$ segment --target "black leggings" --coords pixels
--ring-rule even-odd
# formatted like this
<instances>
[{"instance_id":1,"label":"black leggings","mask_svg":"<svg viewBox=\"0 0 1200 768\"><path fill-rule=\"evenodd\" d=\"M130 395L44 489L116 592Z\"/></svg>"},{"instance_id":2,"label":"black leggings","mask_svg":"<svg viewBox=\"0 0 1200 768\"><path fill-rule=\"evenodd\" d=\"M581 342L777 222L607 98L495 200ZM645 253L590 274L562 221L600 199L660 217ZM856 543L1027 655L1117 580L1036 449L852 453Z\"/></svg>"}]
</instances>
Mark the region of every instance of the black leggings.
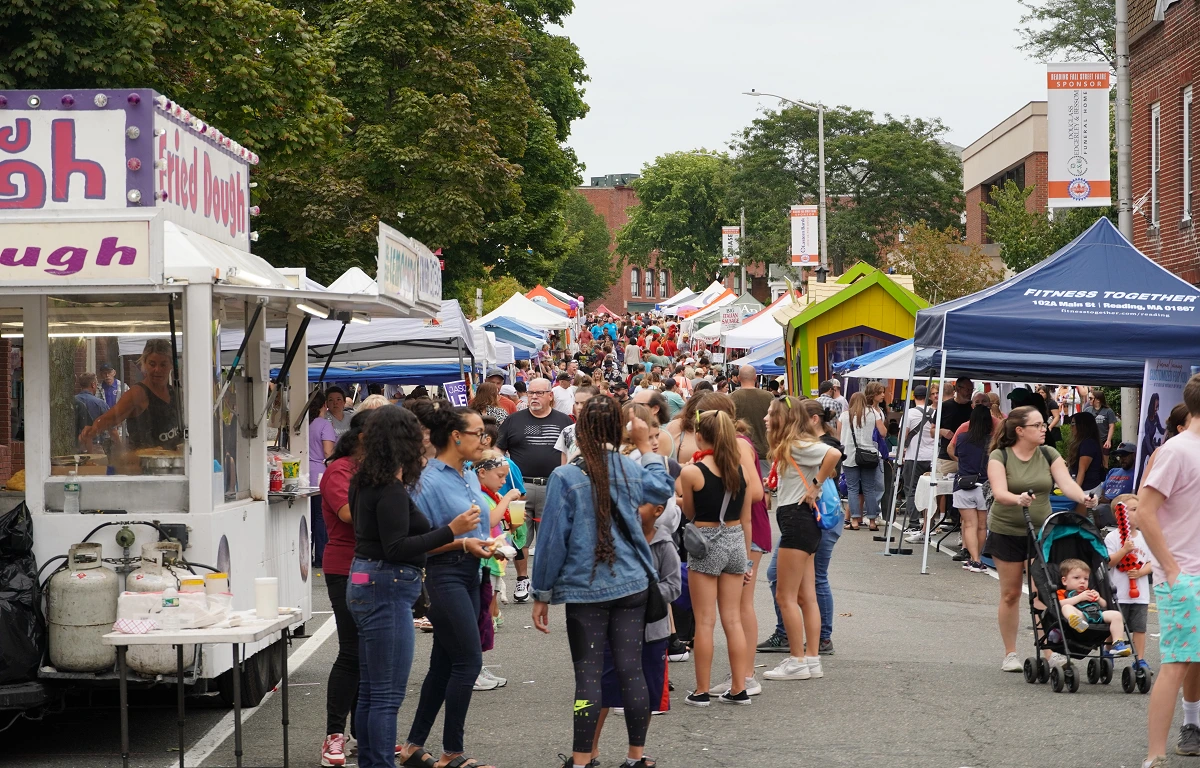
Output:
<instances>
[{"instance_id":1,"label":"black leggings","mask_svg":"<svg viewBox=\"0 0 1200 768\"><path fill-rule=\"evenodd\" d=\"M649 724L651 709L642 664L642 659L647 593L643 591L620 599L597 603L567 603L566 608L566 625L576 683L573 752L591 753L595 739L597 717L601 708L605 645L611 649L624 704L629 746L644 747Z\"/></svg>"},{"instance_id":2,"label":"black leggings","mask_svg":"<svg viewBox=\"0 0 1200 768\"><path fill-rule=\"evenodd\" d=\"M359 645L358 628L347 607L346 599L348 575L325 574L338 637L338 654L330 670L327 686L327 735L346 732L347 713L351 720L350 734L354 735L356 731L354 720L359 686Z\"/></svg>"}]
</instances>

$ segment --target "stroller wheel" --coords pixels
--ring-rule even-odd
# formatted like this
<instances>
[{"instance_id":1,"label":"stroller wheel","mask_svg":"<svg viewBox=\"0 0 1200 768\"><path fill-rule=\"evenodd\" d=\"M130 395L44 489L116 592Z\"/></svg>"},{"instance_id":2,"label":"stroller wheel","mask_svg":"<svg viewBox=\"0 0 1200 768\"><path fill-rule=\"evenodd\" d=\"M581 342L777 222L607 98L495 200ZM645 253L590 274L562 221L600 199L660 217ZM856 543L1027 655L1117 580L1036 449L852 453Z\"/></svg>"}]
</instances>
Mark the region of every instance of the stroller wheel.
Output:
<instances>
[{"instance_id":1,"label":"stroller wheel","mask_svg":"<svg viewBox=\"0 0 1200 768\"><path fill-rule=\"evenodd\" d=\"M1136 682L1134 678L1133 670L1129 667L1125 667L1122 671L1121 680L1122 689L1127 693L1133 693L1136 689Z\"/></svg>"},{"instance_id":2,"label":"stroller wheel","mask_svg":"<svg viewBox=\"0 0 1200 768\"><path fill-rule=\"evenodd\" d=\"M1096 684L1101 676L1100 666L1097 659L1093 657L1094 658L1088 658L1086 672L1088 684Z\"/></svg>"},{"instance_id":3,"label":"stroller wheel","mask_svg":"<svg viewBox=\"0 0 1200 768\"><path fill-rule=\"evenodd\" d=\"M1049 679L1053 691L1057 693L1062 691L1064 687L1064 680L1062 671L1058 666L1050 668Z\"/></svg>"},{"instance_id":4,"label":"stroller wheel","mask_svg":"<svg viewBox=\"0 0 1200 768\"><path fill-rule=\"evenodd\" d=\"M1049 680L1050 672L1050 667L1049 663L1044 657L1040 655L1036 657L1037 669L1037 679L1039 683L1045 683Z\"/></svg>"},{"instance_id":5,"label":"stroller wheel","mask_svg":"<svg viewBox=\"0 0 1200 768\"><path fill-rule=\"evenodd\" d=\"M1139 667L1134 674L1137 688L1140 693L1145 694L1149 692L1151 688L1151 681L1149 673L1145 670Z\"/></svg>"},{"instance_id":6,"label":"stroller wheel","mask_svg":"<svg viewBox=\"0 0 1200 768\"><path fill-rule=\"evenodd\" d=\"M1073 665L1069 662L1064 665L1063 672L1064 682L1069 692L1074 694L1078 689L1080 680Z\"/></svg>"},{"instance_id":7,"label":"stroller wheel","mask_svg":"<svg viewBox=\"0 0 1200 768\"><path fill-rule=\"evenodd\" d=\"M1033 657L1027 657L1024 662L1023 667L1023 675L1026 682L1032 684L1036 682L1037 678L1037 670Z\"/></svg>"},{"instance_id":8,"label":"stroller wheel","mask_svg":"<svg viewBox=\"0 0 1200 768\"><path fill-rule=\"evenodd\" d=\"M1108 685L1112 680L1114 669L1114 663L1112 659L1108 658L1101 658L1100 682L1103 684Z\"/></svg>"}]
</instances>

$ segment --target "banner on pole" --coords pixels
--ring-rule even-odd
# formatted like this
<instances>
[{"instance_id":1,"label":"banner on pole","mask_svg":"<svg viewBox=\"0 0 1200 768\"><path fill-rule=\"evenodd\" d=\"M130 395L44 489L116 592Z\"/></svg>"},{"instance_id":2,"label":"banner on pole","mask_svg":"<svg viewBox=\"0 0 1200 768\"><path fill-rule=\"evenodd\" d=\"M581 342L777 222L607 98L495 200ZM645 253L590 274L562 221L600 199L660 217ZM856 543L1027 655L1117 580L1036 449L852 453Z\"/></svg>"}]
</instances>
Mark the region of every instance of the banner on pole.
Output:
<instances>
[{"instance_id":1,"label":"banner on pole","mask_svg":"<svg viewBox=\"0 0 1200 768\"><path fill-rule=\"evenodd\" d=\"M1108 63L1050 63L1048 67L1048 208L1111 206L1109 95L1110 75Z\"/></svg>"},{"instance_id":2,"label":"banner on pole","mask_svg":"<svg viewBox=\"0 0 1200 768\"><path fill-rule=\"evenodd\" d=\"M447 398L452 405L456 407L467 407L469 400L469 390L467 382L463 380L446 381L443 385Z\"/></svg>"},{"instance_id":3,"label":"banner on pole","mask_svg":"<svg viewBox=\"0 0 1200 768\"><path fill-rule=\"evenodd\" d=\"M791 266L814 267L819 263L818 229L819 221L819 207L815 205L793 205L790 210L791 230Z\"/></svg>"},{"instance_id":4,"label":"banner on pole","mask_svg":"<svg viewBox=\"0 0 1200 768\"><path fill-rule=\"evenodd\" d=\"M1134 488L1139 487L1147 461L1166 436L1165 422L1171 410L1183 400L1183 388L1192 375L1200 370L1194 362L1174 359L1146 359L1141 397L1141 408L1138 435L1135 481Z\"/></svg>"},{"instance_id":5,"label":"banner on pole","mask_svg":"<svg viewBox=\"0 0 1200 768\"><path fill-rule=\"evenodd\" d=\"M739 264L740 260L740 227L736 226L722 226L722 257L721 262L722 266L735 266Z\"/></svg>"}]
</instances>

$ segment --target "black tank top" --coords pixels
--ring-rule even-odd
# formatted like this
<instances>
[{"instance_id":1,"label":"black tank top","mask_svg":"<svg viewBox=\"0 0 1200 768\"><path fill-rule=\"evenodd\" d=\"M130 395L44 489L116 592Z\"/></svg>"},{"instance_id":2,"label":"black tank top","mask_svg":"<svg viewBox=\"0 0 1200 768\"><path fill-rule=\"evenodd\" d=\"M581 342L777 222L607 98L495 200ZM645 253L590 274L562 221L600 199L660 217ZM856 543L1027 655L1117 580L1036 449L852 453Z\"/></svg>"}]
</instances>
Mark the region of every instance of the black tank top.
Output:
<instances>
[{"instance_id":1,"label":"black tank top","mask_svg":"<svg viewBox=\"0 0 1200 768\"><path fill-rule=\"evenodd\" d=\"M172 401L168 402L160 398L142 382L133 385L143 389L147 396L148 406L141 414L129 418L126 423L131 446L136 449L157 447L167 449L177 448L182 442L182 434L177 406L179 392L177 388L170 386L169 391Z\"/></svg>"},{"instance_id":2,"label":"black tank top","mask_svg":"<svg viewBox=\"0 0 1200 768\"><path fill-rule=\"evenodd\" d=\"M705 484L701 489L693 492L693 502L695 510L694 522L715 523L736 521L740 518L746 487L746 483L740 465L738 469L739 479L739 491L732 495L722 521L721 510L726 490L722 479L701 462L698 466L705 478Z\"/></svg>"}]
</instances>

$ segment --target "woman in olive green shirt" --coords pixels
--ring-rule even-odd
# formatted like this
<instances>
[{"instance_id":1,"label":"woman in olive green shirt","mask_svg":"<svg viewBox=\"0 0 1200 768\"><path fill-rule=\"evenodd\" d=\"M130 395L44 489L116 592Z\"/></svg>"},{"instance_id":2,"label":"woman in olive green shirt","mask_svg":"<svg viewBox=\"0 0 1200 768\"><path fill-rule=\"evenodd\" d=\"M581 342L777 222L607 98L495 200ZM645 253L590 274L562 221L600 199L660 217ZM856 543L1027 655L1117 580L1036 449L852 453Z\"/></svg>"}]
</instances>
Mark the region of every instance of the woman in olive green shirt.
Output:
<instances>
[{"instance_id":1,"label":"woman in olive green shirt","mask_svg":"<svg viewBox=\"0 0 1200 768\"><path fill-rule=\"evenodd\" d=\"M1047 426L1044 418L1034 406L1023 406L1013 410L996 434L988 464L988 476L994 499L988 517L989 533L983 550L993 558L999 578L1001 595L998 611L998 623L1006 654L1002 667L1002 671L1021 672L1022 668L1016 650L1022 582L1028 554L1028 535L1022 507L1026 508L1037 531L1051 512L1049 496L1055 484L1071 499L1090 509L1096 506L1096 497L1087 497L1072 477L1063 459L1054 449L1044 446Z\"/></svg>"}]
</instances>

